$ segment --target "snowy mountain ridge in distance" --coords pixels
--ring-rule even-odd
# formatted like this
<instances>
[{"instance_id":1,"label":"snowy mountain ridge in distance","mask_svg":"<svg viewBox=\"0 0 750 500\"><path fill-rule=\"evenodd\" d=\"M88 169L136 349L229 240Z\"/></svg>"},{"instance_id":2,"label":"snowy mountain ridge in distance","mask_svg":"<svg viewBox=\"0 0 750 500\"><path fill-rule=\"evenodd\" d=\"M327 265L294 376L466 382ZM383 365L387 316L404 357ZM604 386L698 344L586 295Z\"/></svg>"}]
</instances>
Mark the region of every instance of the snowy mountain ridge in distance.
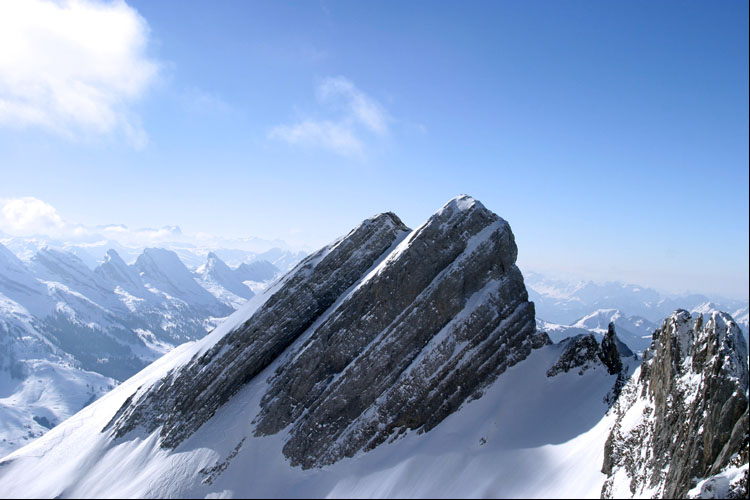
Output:
<instances>
[{"instance_id":1,"label":"snowy mountain ridge in distance","mask_svg":"<svg viewBox=\"0 0 750 500\"><path fill-rule=\"evenodd\" d=\"M747 313L748 301L714 297L710 298L701 294L667 295L645 286L615 282L596 283L591 281L573 282L550 278L537 272L523 271L531 300L535 302L538 317L555 324L571 325L583 317L597 310L610 309L618 309L626 316L642 317L655 325L675 310L681 308L693 310L711 301L713 310L729 311L743 325L737 313L744 309Z\"/></svg>"},{"instance_id":2,"label":"snowy mountain ridge in distance","mask_svg":"<svg viewBox=\"0 0 750 500\"><path fill-rule=\"evenodd\" d=\"M381 497L595 497L613 490L630 496L639 490L622 488L619 454L642 442L620 437L630 430L622 413L646 407L621 404L622 395L643 394L632 389L633 373L649 371L652 386L669 387L674 346L696 345L683 381L701 387L694 374L713 370L727 389L747 372L747 358L732 350L739 342L732 321L722 316L705 328L693 326L697 340L665 320L661 330L675 333L657 335L643 362L618 341L614 322L600 338L589 332L554 344L538 328L521 273L515 265L517 250L509 224L467 195L453 199L415 230L410 230L391 212L369 218L345 236L311 255L247 303L203 339L176 348L34 442L0 460L0 490L8 497ZM734 392L690 391L692 404L712 415L735 399ZM733 431L709 436L731 466L747 469L747 457L734 450ZM648 439L624 463L624 468L661 448ZM712 477L698 476L695 483L673 482L676 496L684 496ZM732 412L721 429L738 426ZM718 468L705 473L727 474L720 459Z\"/></svg>"},{"instance_id":3,"label":"snowy mountain ridge in distance","mask_svg":"<svg viewBox=\"0 0 750 500\"><path fill-rule=\"evenodd\" d=\"M164 250L146 250L133 265L127 265L115 249L108 250L102 262L92 270L75 254L45 247L24 263L0 243L0 457L38 437L160 356L183 342L203 337L210 328L253 296L251 289L240 281L236 274L215 256L207 261L203 275L189 271L172 251ZM251 283L257 290L267 285L267 281Z\"/></svg>"},{"instance_id":4,"label":"snowy mountain ridge in distance","mask_svg":"<svg viewBox=\"0 0 750 500\"><path fill-rule=\"evenodd\" d=\"M286 272L308 254L292 247L282 241L278 240L269 241L258 238L239 238L229 239L223 238L191 239L184 235L183 240L174 240L151 237L119 240L119 231L106 231L108 236L92 234L84 241L67 241L41 235L23 237L0 234L0 243L24 262L29 262L42 249L47 248L74 255L92 270L106 260L108 250L115 250L125 262L132 264L143 252L146 248L155 247L175 252L188 269L194 270L205 263L209 253L214 253L229 266L234 269L241 265L265 261L273 265L282 272ZM145 230L153 236L154 231L160 234L172 234L167 227L160 230Z\"/></svg>"},{"instance_id":5,"label":"snowy mountain ridge in distance","mask_svg":"<svg viewBox=\"0 0 750 500\"><path fill-rule=\"evenodd\" d=\"M627 317L618 309L599 309L581 318L570 326L571 327L589 330L601 335L607 332L609 323L614 323L617 327L618 335L628 346L638 352L642 352L650 346L653 332L657 327L657 325L644 318L636 316Z\"/></svg>"}]
</instances>

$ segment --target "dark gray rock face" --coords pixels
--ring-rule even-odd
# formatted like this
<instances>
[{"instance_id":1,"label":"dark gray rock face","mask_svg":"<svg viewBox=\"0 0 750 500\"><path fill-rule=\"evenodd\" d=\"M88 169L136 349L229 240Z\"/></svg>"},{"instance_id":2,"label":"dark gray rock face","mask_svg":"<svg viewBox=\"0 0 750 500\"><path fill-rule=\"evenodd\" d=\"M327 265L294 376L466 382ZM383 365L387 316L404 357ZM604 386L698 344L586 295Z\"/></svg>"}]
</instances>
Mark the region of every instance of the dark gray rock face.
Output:
<instances>
[{"instance_id":1,"label":"dark gray rock face","mask_svg":"<svg viewBox=\"0 0 750 500\"><path fill-rule=\"evenodd\" d=\"M161 426L162 447L175 447L207 420L242 387L265 368L310 326L339 296L356 282L407 228L393 213L386 213L367 220L341 240L304 259L286 278L282 286L242 325L225 336L211 348L143 393L136 396L137 400L127 401L108 425L116 436L121 436L141 425L150 432Z\"/></svg>"},{"instance_id":2,"label":"dark gray rock face","mask_svg":"<svg viewBox=\"0 0 750 500\"><path fill-rule=\"evenodd\" d=\"M616 336L614 323L610 322L608 326L608 332L602 340L601 349L599 356L604 365L606 366L610 374L615 374L620 373L623 369L623 364L620 355L621 355Z\"/></svg>"},{"instance_id":3,"label":"dark gray rock face","mask_svg":"<svg viewBox=\"0 0 750 500\"><path fill-rule=\"evenodd\" d=\"M731 465L748 464L747 447L748 375L747 348L739 328L729 315L717 312L704 324L701 316L694 320L686 310L678 310L663 322L661 328L655 331L651 347L646 353L639 377L628 382L614 408L617 419L605 447L604 473L609 474L602 491L602 497L649 496L673 498L686 496L698 479L717 475Z\"/></svg>"},{"instance_id":4,"label":"dark gray rock face","mask_svg":"<svg viewBox=\"0 0 750 500\"><path fill-rule=\"evenodd\" d=\"M273 434L291 424L290 437L283 450L293 464L308 467L328 464L363 449L372 449L394 434L410 429L429 430L507 368L527 357L532 348L548 341L547 337L536 337L533 304L528 302L522 276L515 264L517 250L509 224L473 200L460 199L448 204L418 229L332 314L276 373L262 402L256 433Z\"/></svg>"},{"instance_id":5,"label":"dark gray rock face","mask_svg":"<svg viewBox=\"0 0 750 500\"><path fill-rule=\"evenodd\" d=\"M517 249L508 223L468 196L454 198L417 230L410 233L394 214L383 214L367 221L343 239L307 258L283 279L279 287L249 319L190 362L126 402L106 427L119 437L140 426L149 431L160 429L162 447L174 447L188 437L247 383L278 359L254 421L256 435L267 435L284 430L289 433L283 451L293 464L306 468L324 465L372 448L408 430L429 431L468 400L481 396L482 390L509 367L525 359L533 349L549 343L548 335L536 333L533 304L529 302L522 276L515 264Z\"/></svg>"}]
</instances>

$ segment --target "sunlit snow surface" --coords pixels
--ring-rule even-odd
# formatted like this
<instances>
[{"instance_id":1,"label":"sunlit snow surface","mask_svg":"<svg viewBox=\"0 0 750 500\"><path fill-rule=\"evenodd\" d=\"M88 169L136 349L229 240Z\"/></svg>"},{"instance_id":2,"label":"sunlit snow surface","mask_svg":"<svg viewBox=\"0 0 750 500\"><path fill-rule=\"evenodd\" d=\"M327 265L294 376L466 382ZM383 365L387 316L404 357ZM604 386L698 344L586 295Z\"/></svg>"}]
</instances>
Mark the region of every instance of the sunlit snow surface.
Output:
<instances>
[{"instance_id":1,"label":"sunlit snow surface","mask_svg":"<svg viewBox=\"0 0 750 500\"><path fill-rule=\"evenodd\" d=\"M616 381L600 364L580 375L574 370L549 379L545 373L563 351L560 345L545 346L502 374L480 399L472 401L428 433L411 432L395 441L320 469L291 468L281 452L287 433L254 438L252 422L267 386L266 380L284 356L265 370L217 412L215 416L175 450L164 450L158 446L158 430L147 436L134 432L112 443L108 434L100 432L123 402L141 386L151 384L219 339L221 331L195 343L182 345L35 442L0 461L0 492L9 497L304 497L599 497L605 476L600 472L605 441L611 424L603 398ZM255 296L228 326L236 324L264 299ZM239 444L239 451L230 462L223 464Z\"/></svg>"},{"instance_id":2,"label":"sunlit snow surface","mask_svg":"<svg viewBox=\"0 0 750 500\"><path fill-rule=\"evenodd\" d=\"M4 456L42 435L51 427L66 419L90 402L108 391L116 384L114 380L95 373L43 359L31 359L24 362L24 368L31 374L22 380L11 378L8 371L0 371L0 413L3 417L0 421L0 456Z\"/></svg>"}]
</instances>

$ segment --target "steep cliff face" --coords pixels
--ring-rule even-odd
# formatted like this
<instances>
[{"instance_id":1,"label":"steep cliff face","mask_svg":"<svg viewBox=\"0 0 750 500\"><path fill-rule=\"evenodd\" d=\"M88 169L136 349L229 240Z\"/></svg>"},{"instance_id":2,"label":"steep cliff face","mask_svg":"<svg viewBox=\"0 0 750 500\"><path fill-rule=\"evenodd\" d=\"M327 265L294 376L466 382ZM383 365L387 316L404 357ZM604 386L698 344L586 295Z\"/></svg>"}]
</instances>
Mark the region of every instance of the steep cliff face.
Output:
<instances>
[{"instance_id":1,"label":"steep cliff face","mask_svg":"<svg viewBox=\"0 0 750 500\"><path fill-rule=\"evenodd\" d=\"M748 456L747 445L748 378L747 348L738 325L726 313L714 312L705 324L701 316L694 320L686 310L678 310L663 322L660 328L655 331L651 347L646 353L642 367L625 387L614 408L617 418L606 444L603 470L608 476L602 490L602 497L644 496L677 497L701 494L700 488L696 490L696 483L702 479L733 472L736 479L725 495L743 494L742 474L746 493ZM709 480L704 494L709 495L710 484Z\"/></svg>"},{"instance_id":2,"label":"steep cliff face","mask_svg":"<svg viewBox=\"0 0 750 500\"><path fill-rule=\"evenodd\" d=\"M508 367L527 357L533 347L544 345L546 337L535 336L533 304L529 303L520 270L515 266L517 250L509 224L469 197L452 201L403 241L345 300L278 369L263 400L256 433L269 435L291 425L290 438L283 450L293 463L307 467L330 463L363 449L372 449L392 435L411 429L429 430Z\"/></svg>"},{"instance_id":3,"label":"steep cliff face","mask_svg":"<svg viewBox=\"0 0 750 500\"><path fill-rule=\"evenodd\" d=\"M508 368L527 357L533 348L549 343L547 335L536 335L533 306L528 300L522 276L515 264L517 249L509 224L470 197L462 196L450 202L412 233L391 212L371 218L341 240L306 259L286 277L281 287L242 325L159 383L131 397L108 425L119 438L140 425L150 432L160 427L162 447L175 447L205 422L240 389L280 356L286 356L269 382L256 423L255 435L270 435L289 427L289 436L283 450L293 465L308 467L329 464L363 449L371 449L392 436L410 429L429 430Z\"/></svg>"}]
</instances>

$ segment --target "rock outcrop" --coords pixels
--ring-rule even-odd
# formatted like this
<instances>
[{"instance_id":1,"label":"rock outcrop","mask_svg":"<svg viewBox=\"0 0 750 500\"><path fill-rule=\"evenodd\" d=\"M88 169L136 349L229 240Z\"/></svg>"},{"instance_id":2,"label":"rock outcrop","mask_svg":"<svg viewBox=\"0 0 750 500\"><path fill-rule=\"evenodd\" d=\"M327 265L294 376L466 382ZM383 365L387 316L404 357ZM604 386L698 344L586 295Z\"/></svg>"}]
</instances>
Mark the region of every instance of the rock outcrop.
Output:
<instances>
[{"instance_id":1,"label":"rock outcrop","mask_svg":"<svg viewBox=\"0 0 750 500\"><path fill-rule=\"evenodd\" d=\"M291 424L290 437L283 450L293 463L306 467L330 463L363 449L373 448L395 434L411 429L429 430L508 367L527 357L533 347L544 345L548 338L535 335L533 303L528 302L522 276L515 264L517 250L509 224L468 197L452 201L408 237L345 301L278 370L264 399L256 427L259 434L273 434Z\"/></svg>"},{"instance_id":2,"label":"rock outcrop","mask_svg":"<svg viewBox=\"0 0 750 500\"><path fill-rule=\"evenodd\" d=\"M593 334L582 334L560 341L566 346L556 363L547 371L547 377L553 377L561 373L566 373L572 370L576 370L580 376L594 364L598 363L601 352L599 343Z\"/></svg>"},{"instance_id":3,"label":"rock outcrop","mask_svg":"<svg viewBox=\"0 0 750 500\"><path fill-rule=\"evenodd\" d=\"M744 465L745 485L748 459L747 443L748 373L747 347L737 324L726 313L714 312L705 324L701 315L694 320L686 310L677 310L655 331L650 349L646 353L639 374L628 382L615 406L616 422L606 443L603 472L609 476L602 489L602 497L644 496L685 498L700 479L723 474L730 468Z\"/></svg>"},{"instance_id":4,"label":"rock outcrop","mask_svg":"<svg viewBox=\"0 0 750 500\"><path fill-rule=\"evenodd\" d=\"M636 360L637 356L623 343L619 339L616 334L614 323L610 323L606 334L600 344L594 334L581 334L562 341L565 347L557 362L548 370L547 376L552 377L560 373L566 373L576 368L581 375L587 370L598 363L602 364L611 375L623 373L626 368L621 358L632 358Z\"/></svg>"}]
</instances>

